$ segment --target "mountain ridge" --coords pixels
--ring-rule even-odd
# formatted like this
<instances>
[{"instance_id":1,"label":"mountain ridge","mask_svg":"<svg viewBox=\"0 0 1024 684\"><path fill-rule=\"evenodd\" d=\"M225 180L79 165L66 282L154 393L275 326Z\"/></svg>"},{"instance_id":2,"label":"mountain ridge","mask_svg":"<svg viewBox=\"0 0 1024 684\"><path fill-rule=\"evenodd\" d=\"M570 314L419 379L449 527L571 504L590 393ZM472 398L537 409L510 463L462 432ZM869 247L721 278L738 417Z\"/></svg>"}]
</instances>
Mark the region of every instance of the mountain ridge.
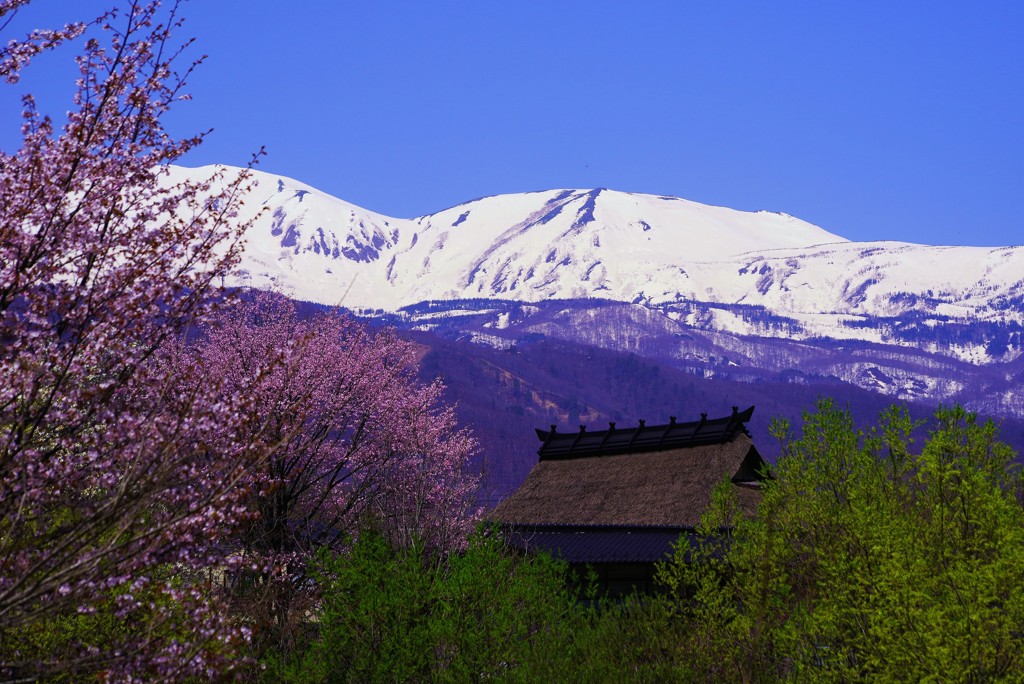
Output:
<instances>
[{"instance_id":1,"label":"mountain ridge","mask_svg":"<svg viewBox=\"0 0 1024 684\"><path fill-rule=\"evenodd\" d=\"M423 301L488 300L540 302L556 299L605 299L665 309L678 323L735 334L800 339L829 338L912 346L973 363L1009 362L1023 354L1019 331L1024 303L1024 247L933 246L894 241L854 242L784 213L739 211L678 198L605 189L559 189L482 197L413 219L398 219L367 210L283 176L253 171L253 186L243 218L265 208L249 232L237 284L279 289L296 298L360 311L399 312ZM994 326L992 335L963 344L942 341L945 326L975 321ZM214 167L170 168L171 178L210 176ZM741 313L751 306L786 324L764 325Z\"/></svg>"}]
</instances>

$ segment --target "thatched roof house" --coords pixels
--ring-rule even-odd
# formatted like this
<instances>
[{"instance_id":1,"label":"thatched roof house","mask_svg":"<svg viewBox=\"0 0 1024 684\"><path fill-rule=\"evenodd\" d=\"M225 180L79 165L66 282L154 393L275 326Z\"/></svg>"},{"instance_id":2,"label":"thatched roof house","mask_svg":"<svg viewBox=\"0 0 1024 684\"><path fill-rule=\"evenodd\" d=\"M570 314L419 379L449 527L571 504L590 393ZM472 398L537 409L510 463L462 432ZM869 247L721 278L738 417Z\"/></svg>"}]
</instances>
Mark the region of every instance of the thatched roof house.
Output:
<instances>
[{"instance_id":1,"label":"thatched roof house","mask_svg":"<svg viewBox=\"0 0 1024 684\"><path fill-rule=\"evenodd\" d=\"M513 544L526 550L545 549L575 565L592 565L613 593L629 588L645 588L649 585L654 562L665 559L671 552L671 544L685 534L691 534L710 503L712 488L725 477L732 479L741 507L752 513L757 502L764 464L745 427L753 412L753 406L740 413L735 406L730 416L678 424L674 417L665 425L618 428L612 423L608 430L589 432L583 427L576 433L537 430L540 439L539 460L519 489L496 507L490 516L505 527Z\"/></svg>"}]
</instances>

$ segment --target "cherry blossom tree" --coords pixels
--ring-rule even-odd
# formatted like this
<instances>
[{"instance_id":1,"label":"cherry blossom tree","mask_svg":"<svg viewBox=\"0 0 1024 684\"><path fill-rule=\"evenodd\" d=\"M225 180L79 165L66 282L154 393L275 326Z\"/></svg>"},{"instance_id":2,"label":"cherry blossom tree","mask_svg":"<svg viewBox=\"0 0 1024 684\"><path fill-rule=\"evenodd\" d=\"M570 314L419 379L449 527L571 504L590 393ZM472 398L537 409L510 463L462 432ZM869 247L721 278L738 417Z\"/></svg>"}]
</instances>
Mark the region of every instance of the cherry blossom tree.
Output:
<instances>
[{"instance_id":1,"label":"cherry blossom tree","mask_svg":"<svg viewBox=\"0 0 1024 684\"><path fill-rule=\"evenodd\" d=\"M178 3L133 0L90 22L33 32L0 48L0 76L13 85L36 55L67 43L77 46L79 75L73 106L59 128L25 95L21 149L0 152L0 679L45 677L62 671L105 672L111 677L212 675L243 633L227 624L195 572L222 561L217 535L247 515L242 485L259 454L250 444L223 439L250 418L244 397L226 404L216 381L177 392L182 381L162 359L168 343L207 317L220 282L236 262L245 225L234 220L246 183L245 177L172 183L165 168L200 142L202 135L175 141L161 125L161 118L180 98L194 63L181 64L183 47L171 37L180 24ZM98 643L89 639L88 615L110 610L126 629ZM55 651L34 653L29 635L58 623L73 632ZM27 0L0 0L0 30L5 31Z\"/></svg>"},{"instance_id":2,"label":"cherry blossom tree","mask_svg":"<svg viewBox=\"0 0 1024 684\"><path fill-rule=\"evenodd\" d=\"M237 219L248 179L215 174L205 182L176 181L167 168L204 138L173 139L160 119L180 99L195 62L185 62L172 34L180 27L179 2L124 0L117 8L90 22L33 32L0 48L0 76L13 85L35 56L69 43L78 48L79 78L71 112L59 128L25 95L21 148L0 153L0 679L35 679L70 673L118 679L212 677L231 667L250 626L278 628L293 619L311 587L305 576L306 555L317 545L338 543L369 518L398 544L418 539L441 550L458 547L473 517L470 507L476 481L463 472L474 441L455 426L453 411L440 404L441 385L422 385L413 378L414 348L388 333L372 333L342 316L299 319L292 304L268 296L235 304L221 286L237 262L247 224ZM265 615L230 613L218 588L225 578L236 582L228 596L237 608L244 583L266 598L245 607L265 609ZM0 0L1 32L29 0Z\"/></svg>"},{"instance_id":3,"label":"cherry blossom tree","mask_svg":"<svg viewBox=\"0 0 1024 684\"><path fill-rule=\"evenodd\" d=\"M244 603L246 617L259 628L257 648L266 645L285 647L316 598L316 589L306 575L306 564L315 548L329 544L340 548L368 520L397 544L423 543L444 553L462 545L475 518L473 504L478 482L466 469L476 444L466 431L457 428L454 411L441 403L442 384L423 384L415 378L415 348L388 331L374 332L349 318L334 313L301 318L292 302L273 294L259 293L224 310L200 341L175 356L190 366L198 388L205 378L221 378L224 397L247 397L250 402L248 422L240 435L224 434L231 444L219 450L230 451L235 443L249 442L269 454L262 467L248 474L249 503L256 514L251 523L240 529L233 543L247 572L235 573L235 598Z\"/></svg>"}]
</instances>

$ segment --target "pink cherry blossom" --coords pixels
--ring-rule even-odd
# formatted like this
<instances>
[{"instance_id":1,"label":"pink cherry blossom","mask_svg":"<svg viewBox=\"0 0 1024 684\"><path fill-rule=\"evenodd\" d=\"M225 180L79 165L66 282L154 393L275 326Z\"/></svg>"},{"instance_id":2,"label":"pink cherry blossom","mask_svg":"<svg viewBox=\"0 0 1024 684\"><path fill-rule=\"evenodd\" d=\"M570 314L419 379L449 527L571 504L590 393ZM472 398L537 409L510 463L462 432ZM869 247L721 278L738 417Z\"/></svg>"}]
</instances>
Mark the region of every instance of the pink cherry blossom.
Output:
<instances>
[{"instance_id":1,"label":"pink cherry blossom","mask_svg":"<svg viewBox=\"0 0 1024 684\"><path fill-rule=\"evenodd\" d=\"M245 405L247 422L240 433L224 432L211 449L224 455L240 448L267 453L261 467L249 471L243 481L254 516L231 538L241 567L256 567L256 572L234 572L236 599L244 600L246 615L270 633L287 633L290 622L304 615L317 595L304 571L312 551L324 544L342 548L361 525L373 524L401 545L417 539L443 552L461 546L477 514L472 508L478 482L467 470L476 444L466 431L457 428L453 410L441 404L441 384L424 385L415 378L415 348L387 331L377 333L337 313L301 319L290 301L266 292L224 309L201 340L174 355L190 369L178 376L192 378L192 385L179 389L185 396L216 383L225 401Z\"/></svg>"},{"instance_id":2,"label":"pink cherry blossom","mask_svg":"<svg viewBox=\"0 0 1024 684\"><path fill-rule=\"evenodd\" d=\"M215 180L226 189L214 192L212 183L170 183L165 167L201 141L202 135L174 141L159 120L180 97L192 65L178 66L180 47L171 37L180 22L177 3L132 1L92 22L33 32L0 48L0 75L13 84L35 55L65 44L78 50L79 79L71 110L59 128L25 95L21 148L0 153L0 637L53 616L93 612L116 594L174 596L174 608L153 608L150 629L103 648L84 645L74 662L25 660L5 650L0 679L45 676L69 669L106 672L108 677L204 675L227 664L216 662L209 644L243 640L246 635L214 607L214 592L184 591L172 582L219 563L224 553L217 537L248 514L240 484L257 453L237 447L235 463L219 460L203 448L244 420L243 407L224 404L218 394L199 387L187 397L171 393L180 382L159 359L166 344L210 315L218 283L236 262L245 226L234 221L246 184L245 177ZM24 4L26 0L0 0L0 27ZM121 599L117 614L127 617L140 610L137 600Z\"/></svg>"}]
</instances>

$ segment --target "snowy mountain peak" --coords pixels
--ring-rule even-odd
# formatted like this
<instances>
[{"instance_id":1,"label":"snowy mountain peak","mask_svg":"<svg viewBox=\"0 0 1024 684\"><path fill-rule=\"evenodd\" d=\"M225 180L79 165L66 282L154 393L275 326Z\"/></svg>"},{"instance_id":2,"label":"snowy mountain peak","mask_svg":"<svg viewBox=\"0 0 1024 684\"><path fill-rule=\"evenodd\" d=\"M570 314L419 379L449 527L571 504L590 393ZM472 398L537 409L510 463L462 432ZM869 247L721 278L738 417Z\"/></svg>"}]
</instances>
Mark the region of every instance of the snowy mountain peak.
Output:
<instances>
[{"instance_id":1,"label":"snowy mountain peak","mask_svg":"<svg viewBox=\"0 0 1024 684\"><path fill-rule=\"evenodd\" d=\"M862 322L867 317L904 317L911 313L932 317L934 322L972 319L1020 323L1024 300L1024 248L937 247L891 242L855 243L785 213L738 211L677 198L605 189L562 189L484 197L414 219L398 219L371 212L284 177L254 171L254 187L245 211L263 210L250 231L239 280L256 287L276 287L300 299L353 308L395 310L428 300L499 299L536 302L554 299L603 299L657 306L688 302L755 307L797 322L801 335L866 339ZM725 316L715 324L742 333L750 323ZM173 176L209 176L210 169L176 169Z\"/></svg>"},{"instance_id":2,"label":"snowy mountain peak","mask_svg":"<svg viewBox=\"0 0 1024 684\"><path fill-rule=\"evenodd\" d=\"M486 225L515 226L520 233L553 224L546 233L549 238L560 239L582 234L623 232L631 241L640 233L652 233L642 238L652 243L664 240L684 240L690 257L697 260L712 259L743 252L844 242L844 238L788 215L768 212L747 212L702 204L675 197L623 192L601 188L591 189L564 189L541 192L493 196L479 199L424 217L419 220L453 228L466 224L469 230L487 230ZM677 244L671 251L678 252L682 244Z\"/></svg>"}]
</instances>

